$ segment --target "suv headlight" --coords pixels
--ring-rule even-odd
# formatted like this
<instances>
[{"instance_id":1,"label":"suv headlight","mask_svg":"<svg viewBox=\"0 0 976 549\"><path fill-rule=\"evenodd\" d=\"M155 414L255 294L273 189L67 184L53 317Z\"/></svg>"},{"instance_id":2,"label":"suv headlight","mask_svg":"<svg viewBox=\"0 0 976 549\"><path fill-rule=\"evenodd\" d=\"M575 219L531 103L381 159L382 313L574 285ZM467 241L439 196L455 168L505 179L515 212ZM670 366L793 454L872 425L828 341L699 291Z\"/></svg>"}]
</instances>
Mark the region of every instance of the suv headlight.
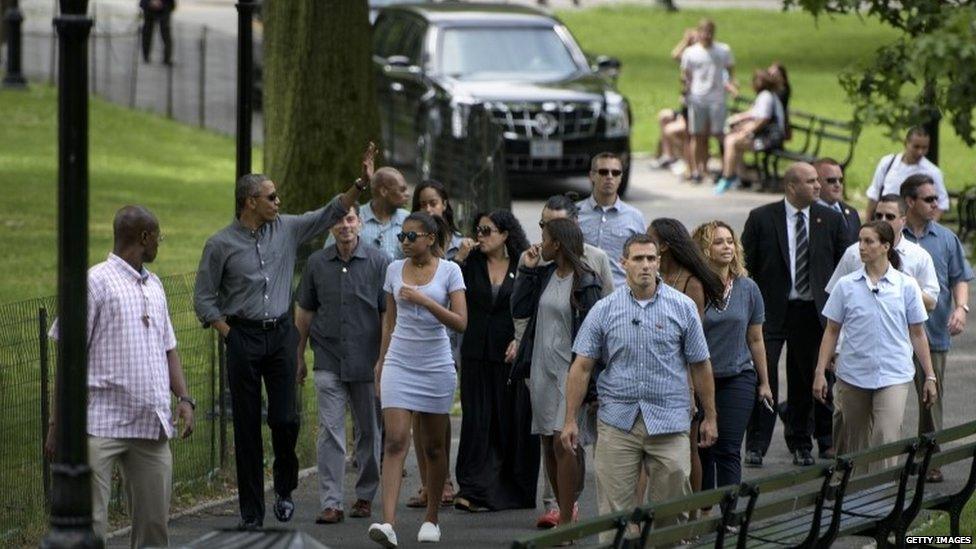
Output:
<instances>
[{"instance_id":1,"label":"suv headlight","mask_svg":"<svg viewBox=\"0 0 976 549\"><path fill-rule=\"evenodd\" d=\"M604 114L605 122L605 137L625 137L629 135L630 122L627 102L623 96L614 92L606 92L606 106Z\"/></svg>"}]
</instances>

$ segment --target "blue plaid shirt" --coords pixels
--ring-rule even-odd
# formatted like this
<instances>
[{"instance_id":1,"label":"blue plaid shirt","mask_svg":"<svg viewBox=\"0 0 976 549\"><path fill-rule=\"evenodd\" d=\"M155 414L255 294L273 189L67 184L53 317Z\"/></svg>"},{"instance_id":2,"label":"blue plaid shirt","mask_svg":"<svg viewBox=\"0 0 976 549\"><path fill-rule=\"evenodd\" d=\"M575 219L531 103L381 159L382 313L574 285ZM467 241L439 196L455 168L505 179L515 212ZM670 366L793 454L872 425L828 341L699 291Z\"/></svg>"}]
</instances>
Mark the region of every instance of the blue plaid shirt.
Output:
<instances>
[{"instance_id":1,"label":"blue plaid shirt","mask_svg":"<svg viewBox=\"0 0 976 549\"><path fill-rule=\"evenodd\" d=\"M623 245L630 236L645 233L647 226L643 214L637 209L619 199L611 206L605 208L597 204L592 196L577 203L579 210L579 223L586 243L601 249L606 252L610 261L615 287L626 286L626 274L620 264L620 260L623 254Z\"/></svg>"},{"instance_id":2,"label":"blue plaid shirt","mask_svg":"<svg viewBox=\"0 0 976 549\"><path fill-rule=\"evenodd\" d=\"M709 351L695 304L690 298L658 280L657 289L651 301L643 306L634 298L628 286L620 287L596 304L586 318L576 338L573 349L576 354L603 361L606 366L598 379L599 419L609 425L628 432L632 429L639 412L642 416L649 435L689 432L692 406L688 381L688 365L709 359Z\"/></svg>"}]
</instances>

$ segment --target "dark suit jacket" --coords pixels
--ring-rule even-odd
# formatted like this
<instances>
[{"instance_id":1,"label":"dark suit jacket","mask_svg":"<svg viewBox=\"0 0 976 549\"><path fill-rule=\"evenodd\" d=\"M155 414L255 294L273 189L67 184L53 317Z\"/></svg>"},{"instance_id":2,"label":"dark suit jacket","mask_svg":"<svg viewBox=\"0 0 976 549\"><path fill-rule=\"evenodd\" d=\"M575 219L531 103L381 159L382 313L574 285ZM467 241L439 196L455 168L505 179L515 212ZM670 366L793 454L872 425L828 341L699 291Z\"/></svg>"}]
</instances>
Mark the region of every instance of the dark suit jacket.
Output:
<instances>
[{"instance_id":1,"label":"dark suit jacket","mask_svg":"<svg viewBox=\"0 0 976 549\"><path fill-rule=\"evenodd\" d=\"M839 204L842 214L842 226L848 245L857 242L859 237L859 231L861 224L860 218L856 208L840 200Z\"/></svg>"},{"instance_id":2,"label":"dark suit jacket","mask_svg":"<svg viewBox=\"0 0 976 549\"><path fill-rule=\"evenodd\" d=\"M514 339L514 326L510 310L510 302L518 260L510 258L508 270L496 300L492 300L492 289L485 255L474 249L461 268L466 287L465 293L468 313L468 322L462 342L461 351L461 359L502 362L509 343Z\"/></svg>"},{"instance_id":3,"label":"dark suit jacket","mask_svg":"<svg viewBox=\"0 0 976 549\"><path fill-rule=\"evenodd\" d=\"M770 335L783 335L783 328L792 281L789 262L789 247L785 203L781 200L750 211L742 236L746 265L750 275L759 286L765 303L765 314L764 332ZM810 286L817 312L822 311L827 297L825 287L848 244L846 238L840 214L825 206L816 203L810 206L809 234Z\"/></svg>"}]
</instances>

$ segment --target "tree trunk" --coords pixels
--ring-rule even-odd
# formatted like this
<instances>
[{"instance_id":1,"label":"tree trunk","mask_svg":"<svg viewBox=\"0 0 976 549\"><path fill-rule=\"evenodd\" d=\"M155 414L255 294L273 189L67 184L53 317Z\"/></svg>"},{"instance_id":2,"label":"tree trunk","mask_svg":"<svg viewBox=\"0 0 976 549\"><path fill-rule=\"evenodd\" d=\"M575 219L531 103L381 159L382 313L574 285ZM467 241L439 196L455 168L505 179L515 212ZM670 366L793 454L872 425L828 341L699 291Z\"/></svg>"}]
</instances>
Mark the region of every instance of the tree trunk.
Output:
<instances>
[{"instance_id":1,"label":"tree trunk","mask_svg":"<svg viewBox=\"0 0 976 549\"><path fill-rule=\"evenodd\" d=\"M359 174L359 161L368 140L378 141L379 125L372 69L371 34L366 0L345 0L338 2L324 2L320 0L265 0L262 11L264 26L263 54L264 120L264 170L275 182L281 194L285 212L302 212L319 207L348 187Z\"/></svg>"}]
</instances>

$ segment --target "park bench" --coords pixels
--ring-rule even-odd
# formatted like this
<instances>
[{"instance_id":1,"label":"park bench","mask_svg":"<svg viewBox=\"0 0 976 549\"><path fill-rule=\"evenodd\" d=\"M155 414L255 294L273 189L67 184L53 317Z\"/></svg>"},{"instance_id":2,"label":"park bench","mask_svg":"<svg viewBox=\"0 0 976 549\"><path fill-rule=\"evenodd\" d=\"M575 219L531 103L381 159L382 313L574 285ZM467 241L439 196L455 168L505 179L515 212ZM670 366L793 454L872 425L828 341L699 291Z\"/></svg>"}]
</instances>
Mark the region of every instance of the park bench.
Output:
<instances>
[{"instance_id":1,"label":"park bench","mask_svg":"<svg viewBox=\"0 0 976 549\"><path fill-rule=\"evenodd\" d=\"M959 192L949 192L950 198L955 201L956 205L955 215L953 220L951 212L946 212L942 219L948 223L956 222L958 228L956 232L960 240L964 242L976 234L976 185L970 185Z\"/></svg>"},{"instance_id":2,"label":"park bench","mask_svg":"<svg viewBox=\"0 0 976 549\"><path fill-rule=\"evenodd\" d=\"M950 464L970 460L969 474L966 483L957 491L953 493L941 493L936 490L926 490L922 498L921 508L934 511L939 511L947 513L949 518L951 536L960 536L960 519L963 508L976 491L976 440L955 447L933 454L928 464L930 468L936 467L940 468ZM976 421L946 429L935 434L935 442L940 445L961 440L976 434Z\"/></svg>"}]
</instances>

